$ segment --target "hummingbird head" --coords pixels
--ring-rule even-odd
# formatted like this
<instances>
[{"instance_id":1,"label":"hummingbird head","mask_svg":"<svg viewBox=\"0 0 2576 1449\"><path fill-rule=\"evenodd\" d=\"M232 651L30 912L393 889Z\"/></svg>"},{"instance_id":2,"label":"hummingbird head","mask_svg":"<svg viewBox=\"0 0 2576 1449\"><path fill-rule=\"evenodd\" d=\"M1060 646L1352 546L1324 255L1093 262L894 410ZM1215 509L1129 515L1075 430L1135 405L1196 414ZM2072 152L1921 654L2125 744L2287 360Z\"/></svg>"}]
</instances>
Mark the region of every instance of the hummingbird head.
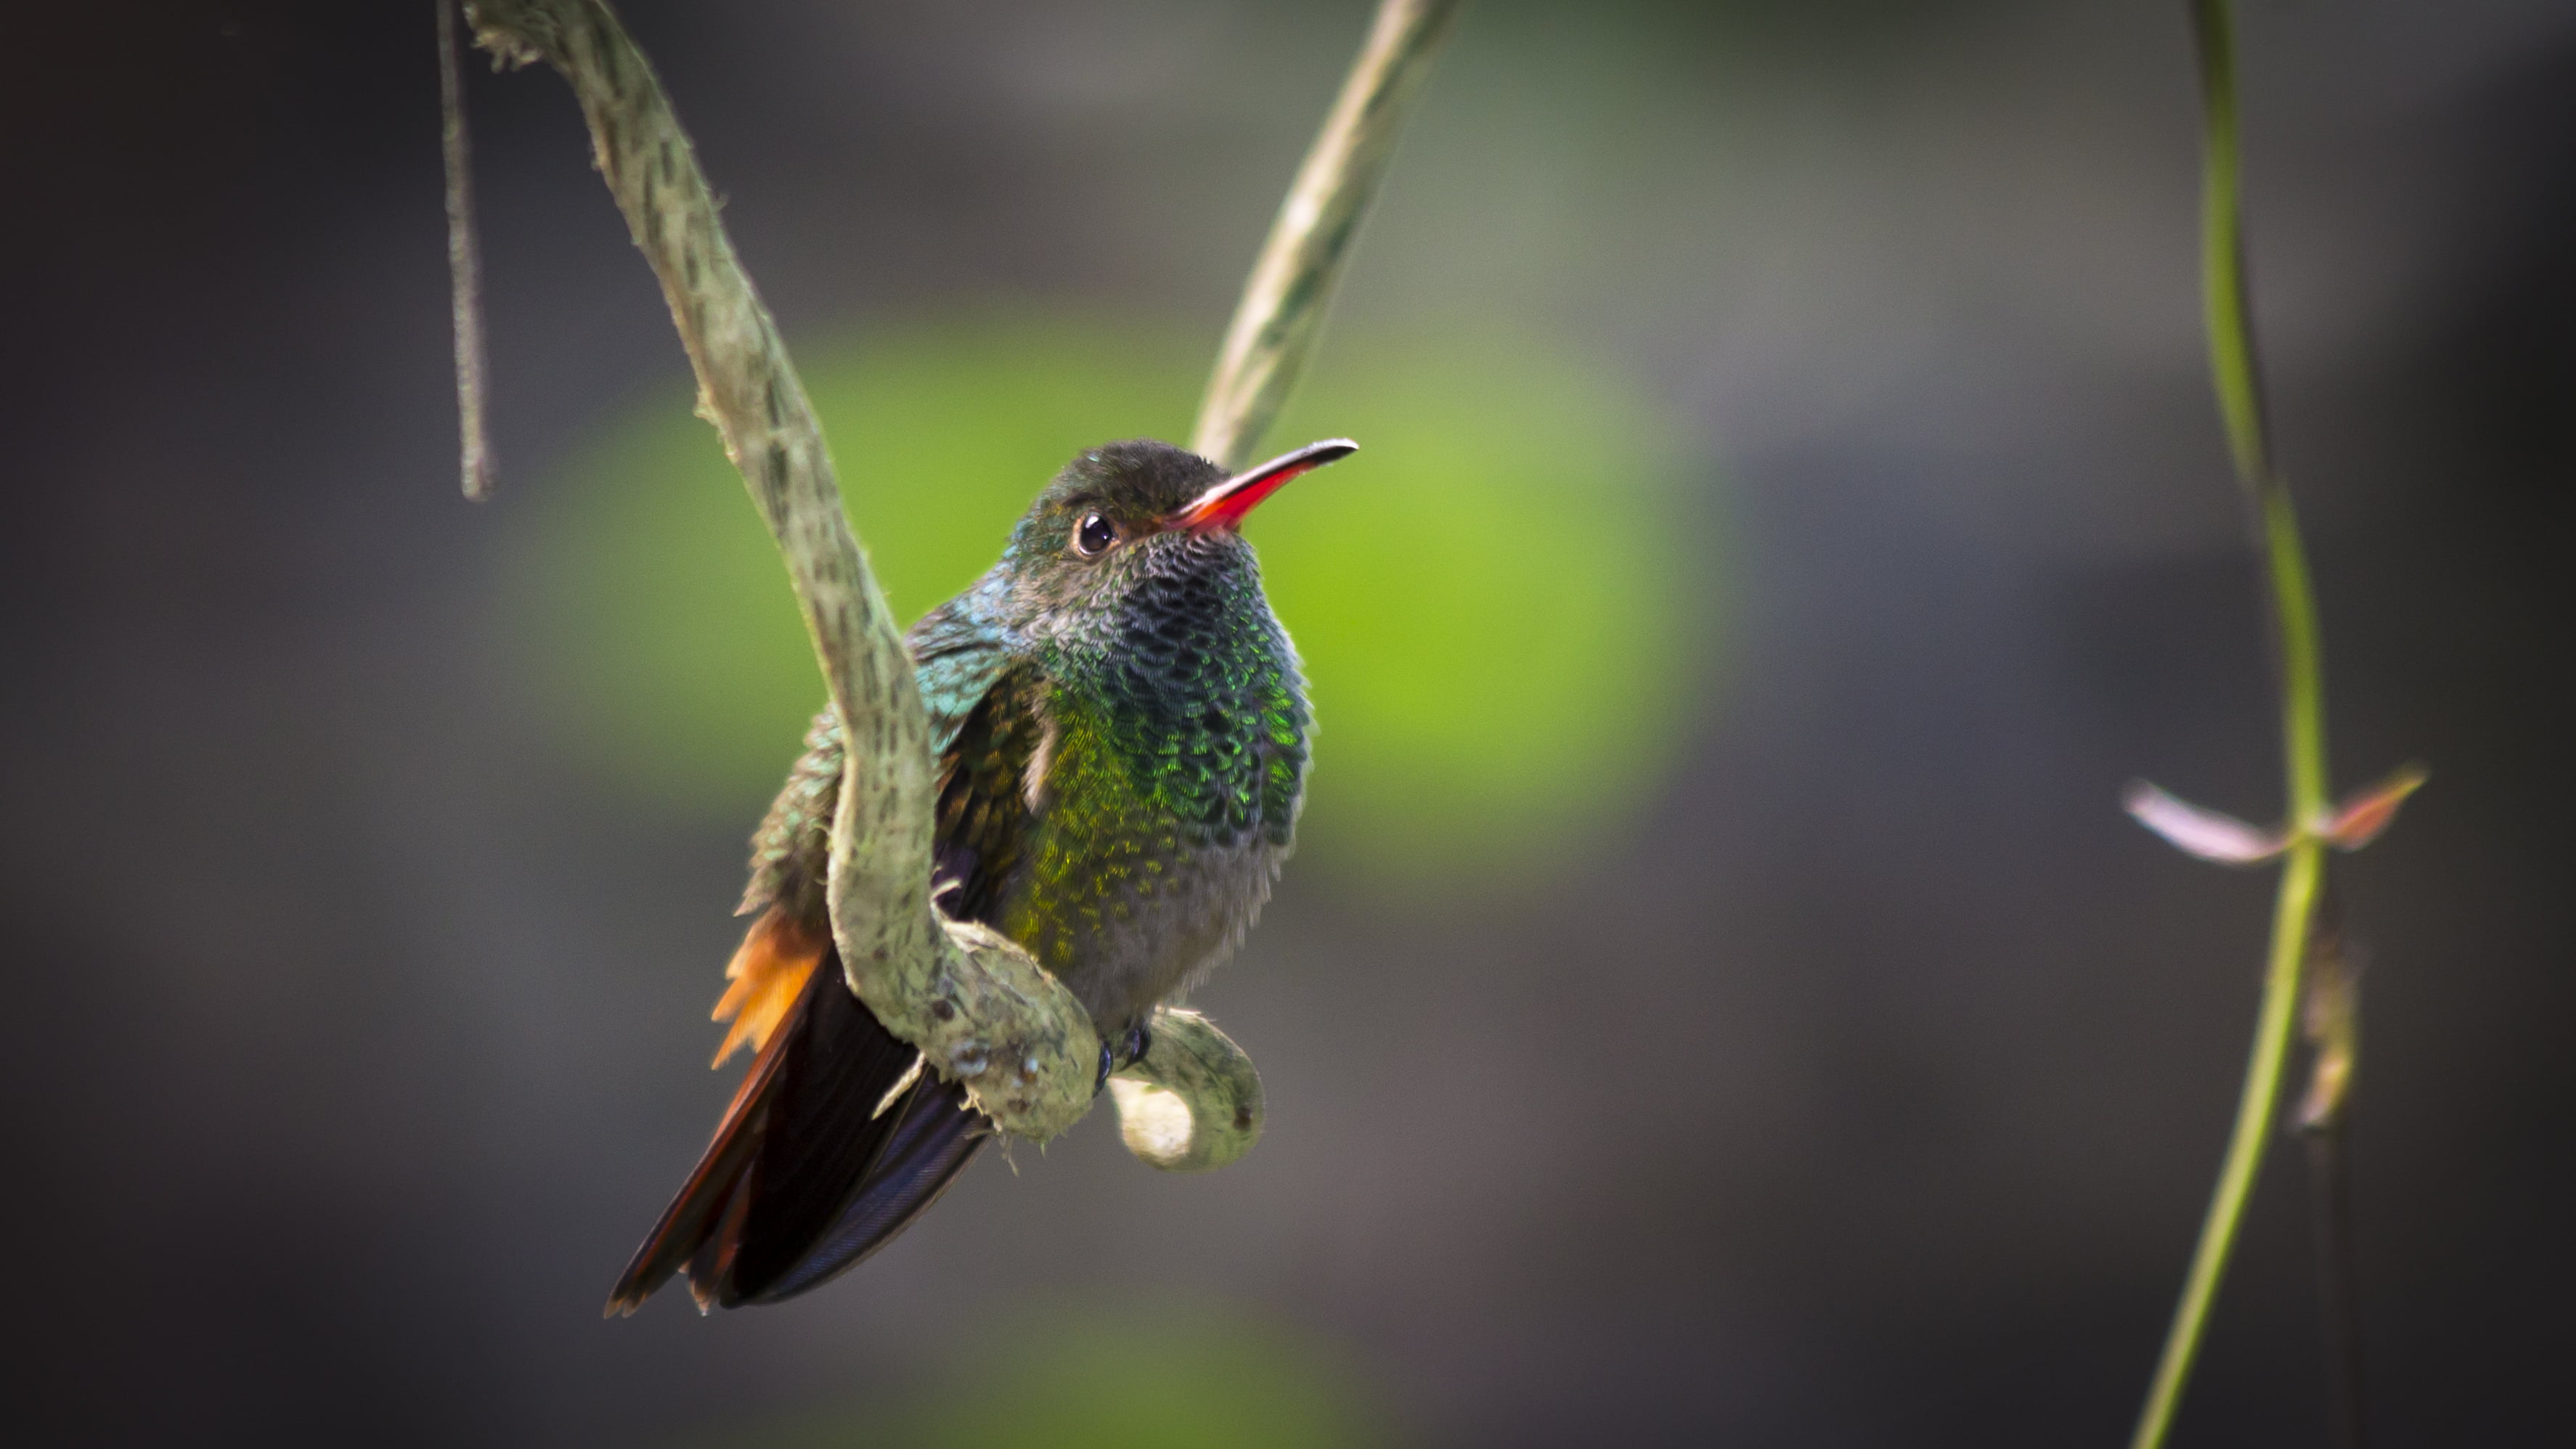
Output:
<instances>
[{"instance_id":1,"label":"hummingbird head","mask_svg":"<svg viewBox=\"0 0 2576 1449\"><path fill-rule=\"evenodd\" d=\"M1074 647L1107 647L1139 627L1152 631L1186 613L1220 614L1247 588L1259 600L1257 566L1238 526L1251 509L1292 478L1357 451L1348 439L1314 443L1232 476L1205 458L1156 440L1121 441L1087 451L1072 460L1041 493L1017 526L1000 571L1002 609L1024 633Z\"/></svg>"}]
</instances>

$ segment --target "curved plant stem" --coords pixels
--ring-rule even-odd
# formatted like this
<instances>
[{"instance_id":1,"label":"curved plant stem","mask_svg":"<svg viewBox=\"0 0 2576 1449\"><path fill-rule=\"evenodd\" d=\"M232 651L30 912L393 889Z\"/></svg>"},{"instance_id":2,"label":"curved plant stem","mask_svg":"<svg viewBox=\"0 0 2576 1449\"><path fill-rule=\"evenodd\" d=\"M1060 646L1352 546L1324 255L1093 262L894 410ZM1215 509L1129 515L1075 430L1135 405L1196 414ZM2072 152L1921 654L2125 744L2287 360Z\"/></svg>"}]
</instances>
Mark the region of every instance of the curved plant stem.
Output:
<instances>
[{"instance_id":1,"label":"curved plant stem","mask_svg":"<svg viewBox=\"0 0 2576 1449\"><path fill-rule=\"evenodd\" d=\"M1403 121L1465 0L1383 0L1369 34L1274 222L1227 332L1192 435L1191 449L1231 470L1248 464L1308 360L1362 220L1389 165Z\"/></svg>"},{"instance_id":2,"label":"curved plant stem","mask_svg":"<svg viewBox=\"0 0 2576 1449\"><path fill-rule=\"evenodd\" d=\"M845 514L826 443L775 324L734 252L693 148L651 66L604 0L475 0L469 10L478 44L511 64L543 59L571 84L593 139L595 163L662 289L700 385L699 413L713 423L779 548L849 746L830 842L829 913L849 986L892 1034L921 1048L931 1069L967 1084L977 1106L1010 1134L1045 1141L1088 1111L1100 1042L1082 1005L1023 951L990 931L944 920L929 899L936 775L912 661Z\"/></svg>"},{"instance_id":3,"label":"curved plant stem","mask_svg":"<svg viewBox=\"0 0 2576 1449\"><path fill-rule=\"evenodd\" d=\"M913 665L845 514L827 447L775 324L730 245L712 192L653 69L604 0L469 0L476 42L508 65L545 60L571 84L592 136L595 163L660 284L700 385L699 413L714 425L779 547L849 745L831 836L830 914L849 986L896 1037L918 1046L940 1075L962 1082L1001 1131L1042 1141L1076 1122L1092 1105L1099 1041L1081 1004L1018 946L979 926L947 921L929 903L934 774ZM1258 439L1310 355L1323 309L1385 168L1410 100L1463 0L1386 0L1254 271L1202 411L1200 430L1228 440L1199 450L1226 460ZM1260 1135L1259 1079L1239 1047L1191 1012L1160 1010L1150 1055L1121 1075L1158 1093L1160 1117L1147 1160L1177 1171L1230 1163ZM450 0L440 0L442 72L464 469L469 496L488 490L479 293Z\"/></svg>"},{"instance_id":4,"label":"curved plant stem","mask_svg":"<svg viewBox=\"0 0 2576 1449\"><path fill-rule=\"evenodd\" d=\"M2319 834L2328 814L2321 654L2313 589L2291 498L2270 459L2242 247L2232 22L2228 0L2192 0L2205 107L2203 270L2213 377L2237 472L2258 514L2271 593L2287 780L2287 837L2256 1034L2225 1161L2132 1444L2133 1449L2154 1449L2163 1443L2181 1398L2275 1123L2296 1020L2300 984L2323 884L2325 844Z\"/></svg>"},{"instance_id":5,"label":"curved plant stem","mask_svg":"<svg viewBox=\"0 0 2576 1449\"><path fill-rule=\"evenodd\" d=\"M2293 846L2286 859L2275 909L2275 923L2255 1041L2226 1158L2132 1444L2133 1449L2153 1449L2163 1443L2189 1374L2272 1131L2294 1027L2307 918L2314 908L2322 872L2322 847L2312 840Z\"/></svg>"}]
</instances>

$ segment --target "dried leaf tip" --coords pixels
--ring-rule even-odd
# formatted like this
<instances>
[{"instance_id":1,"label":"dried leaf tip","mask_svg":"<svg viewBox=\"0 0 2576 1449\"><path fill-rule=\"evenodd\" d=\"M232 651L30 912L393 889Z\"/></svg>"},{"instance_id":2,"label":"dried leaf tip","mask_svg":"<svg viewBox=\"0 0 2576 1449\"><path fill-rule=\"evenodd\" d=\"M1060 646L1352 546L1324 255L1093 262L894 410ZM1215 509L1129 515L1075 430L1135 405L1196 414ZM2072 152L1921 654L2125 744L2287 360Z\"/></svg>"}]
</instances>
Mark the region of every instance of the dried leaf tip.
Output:
<instances>
[{"instance_id":1,"label":"dried leaf tip","mask_svg":"<svg viewBox=\"0 0 2576 1449\"><path fill-rule=\"evenodd\" d=\"M2192 804L2146 781L2133 782L2123 793L2123 808L2143 825L2180 850L2199 859L2228 866L2250 866L2278 858L2297 837L2289 828L2263 828L2224 813ZM2430 778L2425 766L2411 763L2378 782L2348 794L2325 819L2314 825L2313 837L2346 852L2359 850L2380 836L2394 820L2404 801Z\"/></svg>"},{"instance_id":2,"label":"dried leaf tip","mask_svg":"<svg viewBox=\"0 0 2576 1449\"><path fill-rule=\"evenodd\" d=\"M2312 931L2306 964L2306 989L2302 1009L2302 1033L2313 1051L2308 1086L2290 1121L2293 1128L2306 1134L2331 1130L2338 1122L2349 1096L2357 1065L2360 959L2337 922L2322 915Z\"/></svg>"},{"instance_id":3,"label":"dried leaf tip","mask_svg":"<svg viewBox=\"0 0 2576 1449\"><path fill-rule=\"evenodd\" d=\"M2409 763L2375 784L2363 787L2347 795L2320 829L2319 836L2342 851L2356 851L2372 842L2390 826L2406 799L2429 780L2429 769L2420 763Z\"/></svg>"},{"instance_id":4,"label":"dried leaf tip","mask_svg":"<svg viewBox=\"0 0 2576 1449\"><path fill-rule=\"evenodd\" d=\"M2252 866L2278 857L2288 846L2286 832L2261 828L2232 816L2191 804L2148 782L2138 780L2123 792L2123 807L2143 825L2180 850L2199 859L2229 866Z\"/></svg>"}]
</instances>

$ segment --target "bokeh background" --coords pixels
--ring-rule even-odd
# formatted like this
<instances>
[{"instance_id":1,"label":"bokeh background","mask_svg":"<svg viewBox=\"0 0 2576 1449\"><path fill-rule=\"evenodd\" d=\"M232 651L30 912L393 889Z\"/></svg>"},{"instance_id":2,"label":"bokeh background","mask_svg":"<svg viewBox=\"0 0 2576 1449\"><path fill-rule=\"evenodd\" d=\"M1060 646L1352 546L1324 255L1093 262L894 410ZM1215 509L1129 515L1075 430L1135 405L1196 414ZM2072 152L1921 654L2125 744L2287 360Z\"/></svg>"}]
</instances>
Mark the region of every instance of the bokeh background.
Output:
<instances>
[{"instance_id":1,"label":"bokeh background","mask_svg":"<svg viewBox=\"0 0 2576 1449\"><path fill-rule=\"evenodd\" d=\"M2082 1444L2126 1434L2207 1194L2250 1032L2269 883L2185 862L2115 809L2132 776L2262 819L2278 796L2260 605L2199 352L2193 82L2179 4L1479 4L1433 79L1282 446L1347 431L1368 451L1285 492L1253 525L1323 720L1305 847L1249 948L1198 997L1263 1066L1269 1135L1225 1173L1172 1179L1129 1160L1103 1114L1049 1149L995 1157L862 1273L788 1306L701 1319L675 1298L603 1324L605 1288L701 1145L731 1081L703 1070L745 837L819 695L782 579L690 398L686 366L553 76L473 74L504 496L479 509L456 498L430 7L276 3L28 7L0 61L0 261L15 285L0 355L0 964L0 1202L13 1264L0 1438L23 1444L986 1445ZM2567 667L2576 428L2576 12L2544 0L2251 5L2244 51L2254 257L2279 433L2319 561L2341 782L2423 757L2436 777L2388 840L2340 868L2372 964L2353 1153L2374 1424L2387 1443L2565 1444L2575 1201ZM1237 285L1365 23L1362 3L631 3L622 9L661 68L824 410L856 516L907 615L973 576L1026 496L1077 446L1184 427ZM2291 1150L2268 1171L2176 1443L2323 1443L2306 1188Z\"/></svg>"}]
</instances>

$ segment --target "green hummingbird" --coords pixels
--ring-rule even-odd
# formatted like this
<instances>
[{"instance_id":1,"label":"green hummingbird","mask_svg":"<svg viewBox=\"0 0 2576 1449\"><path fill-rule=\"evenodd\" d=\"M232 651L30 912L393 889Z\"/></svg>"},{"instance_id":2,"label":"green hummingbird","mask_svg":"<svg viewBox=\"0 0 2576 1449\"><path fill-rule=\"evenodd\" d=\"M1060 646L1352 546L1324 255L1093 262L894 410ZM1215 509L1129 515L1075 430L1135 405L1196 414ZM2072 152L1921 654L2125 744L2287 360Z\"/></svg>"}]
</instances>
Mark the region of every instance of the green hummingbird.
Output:
<instances>
[{"instance_id":1,"label":"green hummingbird","mask_svg":"<svg viewBox=\"0 0 2576 1449\"><path fill-rule=\"evenodd\" d=\"M1099 1075L1144 1056L1150 1012L1228 956L1252 924L1290 850L1308 769L1311 716L1296 652L1269 606L1241 520L1286 481L1357 450L1341 438L1315 443L1230 477L1216 463L1160 441L1117 442L1080 454L1037 496L990 572L916 623L907 636L939 761L932 899L950 918L984 923L1023 946L1086 1007L1104 1043ZM754 916L714 1016L732 1024L715 1064L748 1043L756 1055L702 1158L615 1286L607 1312L629 1314L676 1273L685 1272L700 1308L784 1301L850 1269L905 1228L942 1193L991 1134L959 1085L940 1080L846 988L825 905L828 838L844 763L841 722L827 707L754 840L750 882L738 913Z\"/></svg>"}]
</instances>

